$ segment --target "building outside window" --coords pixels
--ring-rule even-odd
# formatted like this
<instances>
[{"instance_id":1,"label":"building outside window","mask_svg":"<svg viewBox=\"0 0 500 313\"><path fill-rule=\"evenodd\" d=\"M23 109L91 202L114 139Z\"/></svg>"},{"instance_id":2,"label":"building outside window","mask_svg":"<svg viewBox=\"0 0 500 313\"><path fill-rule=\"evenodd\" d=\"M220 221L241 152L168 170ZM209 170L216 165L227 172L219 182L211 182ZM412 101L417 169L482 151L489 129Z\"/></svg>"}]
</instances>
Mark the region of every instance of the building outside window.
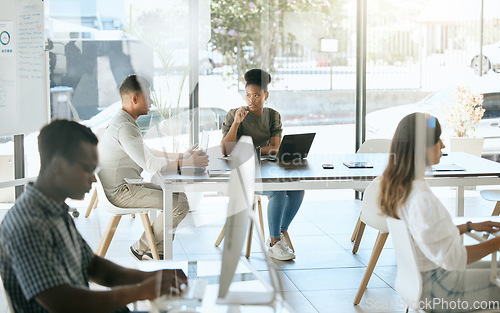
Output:
<instances>
[{"instance_id":1,"label":"building outside window","mask_svg":"<svg viewBox=\"0 0 500 313\"><path fill-rule=\"evenodd\" d=\"M189 59L191 34L196 29L197 76L200 129L212 132L211 145L217 144L221 135L220 128L227 111L244 104L242 76L246 70L257 67L267 69L273 77L268 105L281 112L285 133L317 132L311 152L354 152L355 131L356 28L357 0L258 0L250 1L228 0L199 0L195 18L189 0L156 1L116 0L48 0L46 4L46 32L49 57L52 111L55 117L77 117L94 127L104 127L119 107L118 85L129 74L134 73L146 76L153 82L154 93L160 106L139 121L145 134L167 116L175 116L175 122L165 124L163 133L176 134L169 144L180 151L189 145L190 120L189 107L192 84L188 73L194 66ZM461 0L433 0L401 1L377 0L368 2L367 33L367 138L385 137L390 138L397 122L428 95L437 94L431 100L434 112L447 100L446 91L454 85L480 81L480 86L499 85L500 55L500 9L496 1L484 0L483 34L480 22L480 3ZM500 151L500 139L485 142L485 153L496 154ZM479 51L482 36L483 45L483 77L479 78ZM485 137L500 137L498 128L490 127ZM490 118L499 106L500 101L492 97ZM28 171L36 176L37 166L28 161ZM66 105L68 110L58 110Z\"/></svg>"}]
</instances>

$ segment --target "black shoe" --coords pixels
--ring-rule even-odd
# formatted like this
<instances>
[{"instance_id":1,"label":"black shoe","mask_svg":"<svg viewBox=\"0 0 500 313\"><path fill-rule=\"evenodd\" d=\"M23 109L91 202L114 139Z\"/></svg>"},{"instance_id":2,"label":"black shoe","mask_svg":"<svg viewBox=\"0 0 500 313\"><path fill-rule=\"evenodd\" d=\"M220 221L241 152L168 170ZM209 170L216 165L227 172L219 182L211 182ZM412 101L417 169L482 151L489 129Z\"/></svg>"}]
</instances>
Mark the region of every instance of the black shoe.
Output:
<instances>
[{"instance_id":1,"label":"black shoe","mask_svg":"<svg viewBox=\"0 0 500 313\"><path fill-rule=\"evenodd\" d=\"M142 257L143 260L154 260L154 259L151 252L145 252L143 256ZM164 259L164 255L163 254L159 254L160 261Z\"/></svg>"},{"instance_id":2,"label":"black shoe","mask_svg":"<svg viewBox=\"0 0 500 313\"><path fill-rule=\"evenodd\" d=\"M136 260L141 261L143 260L144 255L139 254L133 247L134 246L130 246L129 251L130 253Z\"/></svg>"}]
</instances>

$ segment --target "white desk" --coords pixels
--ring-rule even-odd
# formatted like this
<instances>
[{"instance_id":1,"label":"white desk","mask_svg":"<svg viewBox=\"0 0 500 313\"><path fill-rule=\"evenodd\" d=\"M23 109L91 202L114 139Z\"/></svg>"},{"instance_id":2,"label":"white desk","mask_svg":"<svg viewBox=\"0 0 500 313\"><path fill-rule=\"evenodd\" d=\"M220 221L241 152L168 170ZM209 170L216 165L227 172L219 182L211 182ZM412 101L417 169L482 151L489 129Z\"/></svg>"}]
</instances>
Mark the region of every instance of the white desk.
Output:
<instances>
[{"instance_id":1,"label":"white desk","mask_svg":"<svg viewBox=\"0 0 500 313\"><path fill-rule=\"evenodd\" d=\"M296 166L286 166L267 161L263 161L256 175L256 183L255 190L259 191L282 190L350 189L365 188L375 178L381 175L387 164L388 154L333 154L329 155L309 155L307 164ZM495 162L477 157L464 153L454 153L442 158L442 163L454 163L466 169L465 171L427 172L426 178L432 187L451 186L457 187L456 210L456 216L464 216L464 188L468 186L491 185L500 185L500 163ZM160 173L156 173L151 180L163 188L164 200L164 258L169 259L173 258L172 229L172 205L174 192L195 191L204 192L208 191L227 192L229 177L210 177L206 174L194 176L176 175L164 175ZM210 159L209 169L215 169L228 168L228 162L219 159L220 153L219 147L215 147L209 151ZM342 163L347 161L366 161L374 166L370 169L348 169ZM320 166L324 163L330 163L334 164L334 169L324 169Z\"/></svg>"},{"instance_id":2,"label":"white desk","mask_svg":"<svg viewBox=\"0 0 500 313\"><path fill-rule=\"evenodd\" d=\"M158 261L138 262L138 269L145 271L150 271L162 269L172 269L179 268L183 270L188 278L188 282L190 278L200 278L208 280L207 288L202 303L190 305L189 308L196 309L197 312L204 313L220 313L224 312L239 313L293 313L293 311L286 302L286 300L280 294L273 303L269 305L227 305L217 304L218 289L219 287L218 283L221 270L221 261L217 260L205 260L203 261L181 261L177 262L173 261ZM230 288L236 287L236 289L247 291L259 291L262 286L257 278L251 275L251 270L245 266L240 262L239 266L237 267L233 282ZM138 303L138 311L149 311L151 306L148 301Z\"/></svg>"}]
</instances>

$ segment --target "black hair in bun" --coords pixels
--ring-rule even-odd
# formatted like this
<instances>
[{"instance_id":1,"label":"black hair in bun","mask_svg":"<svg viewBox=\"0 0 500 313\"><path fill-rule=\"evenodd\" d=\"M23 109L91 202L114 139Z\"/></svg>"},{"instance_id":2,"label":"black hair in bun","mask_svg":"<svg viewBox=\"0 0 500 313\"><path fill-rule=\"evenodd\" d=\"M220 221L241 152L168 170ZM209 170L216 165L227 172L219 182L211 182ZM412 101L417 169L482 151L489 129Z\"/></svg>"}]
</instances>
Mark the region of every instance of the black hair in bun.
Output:
<instances>
[{"instance_id":1,"label":"black hair in bun","mask_svg":"<svg viewBox=\"0 0 500 313\"><path fill-rule=\"evenodd\" d=\"M271 82L271 75L267 72L263 70L259 69L251 69L245 73L244 78L246 82L246 86L251 85L255 85L259 86L265 91L267 91L268 84Z\"/></svg>"}]
</instances>

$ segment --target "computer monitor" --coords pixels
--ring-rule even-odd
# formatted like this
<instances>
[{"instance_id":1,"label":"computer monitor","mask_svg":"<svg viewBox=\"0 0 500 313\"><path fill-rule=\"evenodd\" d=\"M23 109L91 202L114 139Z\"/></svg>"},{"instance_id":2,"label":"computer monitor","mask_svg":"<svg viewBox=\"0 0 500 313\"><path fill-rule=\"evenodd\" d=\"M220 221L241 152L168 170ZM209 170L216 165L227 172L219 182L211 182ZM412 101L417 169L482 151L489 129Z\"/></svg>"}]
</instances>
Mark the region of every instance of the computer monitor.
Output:
<instances>
[{"instance_id":1,"label":"computer monitor","mask_svg":"<svg viewBox=\"0 0 500 313\"><path fill-rule=\"evenodd\" d=\"M254 199L255 173L255 151L251 137L246 136L242 136L235 146L230 162L231 170L229 193L228 215L225 227L225 239L223 248L221 272L219 286L218 303L223 304L270 304L276 297L276 287L279 283L279 279L273 268L269 265L269 261L266 255L266 259L270 273L271 285L263 282L266 290L254 292L246 291L230 291L230 286L238 264L240 260L244 261L253 274L258 277L259 275L246 259L242 257L242 250L248 229L249 221L253 217L252 210ZM262 249L264 249L264 238L260 238Z\"/></svg>"}]
</instances>

